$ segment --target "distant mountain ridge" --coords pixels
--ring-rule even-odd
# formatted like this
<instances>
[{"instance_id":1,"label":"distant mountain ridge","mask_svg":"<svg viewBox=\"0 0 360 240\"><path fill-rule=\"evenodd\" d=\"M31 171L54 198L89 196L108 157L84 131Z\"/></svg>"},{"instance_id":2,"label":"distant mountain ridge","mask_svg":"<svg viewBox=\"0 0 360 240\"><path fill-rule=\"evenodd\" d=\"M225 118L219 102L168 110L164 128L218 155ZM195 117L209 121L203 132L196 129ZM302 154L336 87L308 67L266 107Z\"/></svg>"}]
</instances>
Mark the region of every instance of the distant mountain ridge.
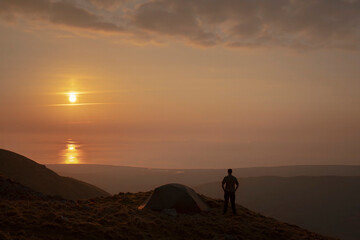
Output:
<instances>
[{"instance_id":1,"label":"distant mountain ridge","mask_svg":"<svg viewBox=\"0 0 360 240\"><path fill-rule=\"evenodd\" d=\"M63 177L54 172L43 165L39 164L32 160L16 153L6 150L0 149L0 173L3 177L12 179L38 192L48 195L57 195L67 199L84 199L104 196L108 196L109 194L103 190L90 184L68 177Z\"/></svg>"},{"instance_id":2,"label":"distant mountain ridge","mask_svg":"<svg viewBox=\"0 0 360 240\"><path fill-rule=\"evenodd\" d=\"M129 192L148 191L158 186L171 182L179 183L191 186L195 186L221 180L227 173L227 169L162 169L118 166L89 164L50 164L46 166L61 175L75 178L95 185L113 194L120 192ZM303 176L360 176L360 166L334 165L302 165L298 166L263 167L243 168L233 168L234 176L241 177L278 176L282 177Z\"/></svg>"}]
</instances>

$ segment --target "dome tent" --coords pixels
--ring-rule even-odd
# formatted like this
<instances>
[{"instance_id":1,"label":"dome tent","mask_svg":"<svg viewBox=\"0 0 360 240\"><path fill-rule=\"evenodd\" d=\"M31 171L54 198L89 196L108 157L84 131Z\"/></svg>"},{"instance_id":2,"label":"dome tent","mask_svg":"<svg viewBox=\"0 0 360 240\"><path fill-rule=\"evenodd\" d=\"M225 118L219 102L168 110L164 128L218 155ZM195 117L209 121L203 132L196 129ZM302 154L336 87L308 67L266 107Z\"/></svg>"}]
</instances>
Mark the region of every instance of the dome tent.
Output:
<instances>
[{"instance_id":1,"label":"dome tent","mask_svg":"<svg viewBox=\"0 0 360 240\"><path fill-rule=\"evenodd\" d=\"M176 209L177 212L182 213L197 213L203 211L207 211L208 207L201 199L194 190L184 185L178 184L167 184L156 188L152 194L145 203L145 204L139 207L140 209L145 208L156 210L160 211L166 209Z\"/></svg>"}]
</instances>

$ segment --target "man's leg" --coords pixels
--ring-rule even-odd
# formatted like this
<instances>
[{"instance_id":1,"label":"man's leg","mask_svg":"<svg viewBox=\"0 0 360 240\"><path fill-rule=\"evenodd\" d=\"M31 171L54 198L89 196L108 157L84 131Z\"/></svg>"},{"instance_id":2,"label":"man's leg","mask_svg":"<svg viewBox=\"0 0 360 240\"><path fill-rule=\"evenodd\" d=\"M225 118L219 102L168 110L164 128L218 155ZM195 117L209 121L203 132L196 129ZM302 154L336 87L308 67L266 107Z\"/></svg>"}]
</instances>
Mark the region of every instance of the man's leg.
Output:
<instances>
[{"instance_id":1,"label":"man's leg","mask_svg":"<svg viewBox=\"0 0 360 240\"><path fill-rule=\"evenodd\" d=\"M232 210L235 215L236 213L235 198L235 192L231 192L230 194L230 198Z\"/></svg>"},{"instance_id":2,"label":"man's leg","mask_svg":"<svg viewBox=\"0 0 360 240\"><path fill-rule=\"evenodd\" d=\"M225 214L227 210L228 206L229 198L229 193L230 192L226 191L224 193L224 200L225 200L224 204L224 208L223 213Z\"/></svg>"}]
</instances>

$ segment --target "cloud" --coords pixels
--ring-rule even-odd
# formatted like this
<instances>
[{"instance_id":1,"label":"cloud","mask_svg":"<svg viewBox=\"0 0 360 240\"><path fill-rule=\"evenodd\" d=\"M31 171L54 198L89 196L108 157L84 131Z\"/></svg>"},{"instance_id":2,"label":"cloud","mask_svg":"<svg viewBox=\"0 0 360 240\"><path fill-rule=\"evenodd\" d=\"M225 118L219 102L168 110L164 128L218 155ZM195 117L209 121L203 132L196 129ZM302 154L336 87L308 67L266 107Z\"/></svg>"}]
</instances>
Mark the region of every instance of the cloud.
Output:
<instances>
[{"instance_id":1,"label":"cloud","mask_svg":"<svg viewBox=\"0 0 360 240\"><path fill-rule=\"evenodd\" d=\"M185 2L182 3L177 1L159 1L155 2L150 2L140 5L132 14L134 25L138 28L147 31L162 35L181 37L198 44L206 46L215 45L219 39L217 35L214 33L201 26L201 22L198 20L193 8Z\"/></svg>"},{"instance_id":2,"label":"cloud","mask_svg":"<svg viewBox=\"0 0 360 240\"><path fill-rule=\"evenodd\" d=\"M85 2L89 2L95 6L96 7L100 9L104 9L108 10L113 11L117 9L124 3L129 0L84 0Z\"/></svg>"},{"instance_id":3,"label":"cloud","mask_svg":"<svg viewBox=\"0 0 360 240\"><path fill-rule=\"evenodd\" d=\"M103 20L103 17L90 12L88 10L78 7L70 2L66 1L35 0L34 0L0 0L0 15L4 16L8 19L14 19L18 17L24 17L33 20L40 20L47 21L54 24L83 29L110 32L122 32L123 28L116 24L111 22L107 22Z\"/></svg>"},{"instance_id":4,"label":"cloud","mask_svg":"<svg viewBox=\"0 0 360 240\"><path fill-rule=\"evenodd\" d=\"M360 1L338 0L271 0L240 0L236 1L230 0L160 0L158 1L150 1L143 4L134 11L135 21L139 27L159 33L168 34L175 31L179 34L189 39L195 39L201 33L207 33L203 37L214 43L235 47L258 47L262 46L271 47L276 46L296 48L358 48L360 37ZM179 18L186 19L182 23Z\"/></svg>"},{"instance_id":5,"label":"cloud","mask_svg":"<svg viewBox=\"0 0 360 240\"><path fill-rule=\"evenodd\" d=\"M40 0L1 0L0 5L0 15L8 19L15 18L21 16L34 20L43 20L54 24L68 26L86 30L132 34L135 41L140 36L145 36L142 41L182 41L204 47L222 45L232 47L256 48L261 47L282 47L298 49L358 49L360 44L360 0L354 0L236 0L144 0L140 1L108 0L103 1L97 0L62 1Z\"/></svg>"}]
</instances>

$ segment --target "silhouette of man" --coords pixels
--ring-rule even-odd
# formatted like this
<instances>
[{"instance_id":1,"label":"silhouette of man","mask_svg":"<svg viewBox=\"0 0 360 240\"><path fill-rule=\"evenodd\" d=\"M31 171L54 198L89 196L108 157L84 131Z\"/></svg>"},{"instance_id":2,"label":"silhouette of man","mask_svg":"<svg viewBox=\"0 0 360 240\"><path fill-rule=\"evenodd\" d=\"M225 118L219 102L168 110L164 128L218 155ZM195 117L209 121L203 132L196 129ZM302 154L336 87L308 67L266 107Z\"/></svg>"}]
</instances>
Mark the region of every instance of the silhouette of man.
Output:
<instances>
[{"instance_id":1,"label":"silhouette of man","mask_svg":"<svg viewBox=\"0 0 360 240\"><path fill-rule=\"evenodd\" d=\"M222 187L224 191L224 198L225 200L223 213L224 215L227 211L229 199L230 198L231 205L233 213L236 215L235 200L235 193L238 188L239 184L237 178L232 175L232 169L228 169L228 175L224 177L224 178L222 182Z\"/></svg>"}]
</instances>

